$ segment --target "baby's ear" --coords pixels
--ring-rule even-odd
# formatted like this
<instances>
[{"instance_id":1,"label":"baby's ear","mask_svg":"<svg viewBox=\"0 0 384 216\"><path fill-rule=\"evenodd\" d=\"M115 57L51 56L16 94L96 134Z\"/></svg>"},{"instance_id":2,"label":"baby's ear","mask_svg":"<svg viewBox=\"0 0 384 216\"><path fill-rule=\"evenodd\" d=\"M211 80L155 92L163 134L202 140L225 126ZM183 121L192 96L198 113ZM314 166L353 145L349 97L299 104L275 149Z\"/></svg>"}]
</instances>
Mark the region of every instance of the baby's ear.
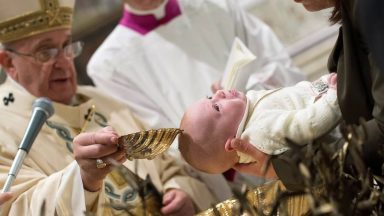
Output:
<instances>
[{"instance_id":1,"label":"baby's ear","mask_svg":"<svg viewBox=\"0 0 384 216\"><path fill-rule=\"evenodd\" d=\"M235 150L231 145L231 141L235 138L231 138L227 139L227 140L224 147L226 148L224 149L228 152L235 151Z\"/></svg>"}]
</instances>

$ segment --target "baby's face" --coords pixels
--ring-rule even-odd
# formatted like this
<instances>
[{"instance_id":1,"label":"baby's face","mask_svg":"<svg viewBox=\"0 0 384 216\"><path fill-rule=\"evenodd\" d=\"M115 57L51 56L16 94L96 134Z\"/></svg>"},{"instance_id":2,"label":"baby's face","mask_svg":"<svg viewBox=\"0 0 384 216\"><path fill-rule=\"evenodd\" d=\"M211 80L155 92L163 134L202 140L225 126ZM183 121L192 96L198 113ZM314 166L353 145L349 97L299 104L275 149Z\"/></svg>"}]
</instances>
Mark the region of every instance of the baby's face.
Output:
<instances>
[{"instance_id":1,"label":"baby's face","mask_svg":"<svg viewBox=\"0 0 384 216\"><path fill-rule=\"evenodd\" d=\"M190 117L198 122L200 129L204 130L209 129L214 130L220 133L228 135L228 132L235 134L242 118L243 117L247 102L247 100L244 93L233 90L219 90L212 96L201 100L196 103L188 110ZM205 127L209 125L210 129Z\"/></svg>"},{"instance_id":2,"label":"baby's face","mask_svg":"<svg viewBox=\"0 0 384 216\"><path fill-rule=\"evenodd\" d=\"M189 162L197 160L200 162L206 161L198 164L208 167L204 168L195 166L195 168L212 173L216 173L220 170L225 172L225 168L230 168L233 164L237 162L238 158L236 152L227 152L225 149L225 144L228 139L232 138L236 135L237 129L244 114L247 103L245 95L241 92L238 92L234 90L228 91L220 90L211 97L201 100L189 107L183 118L181 129L183 129L185 134L189 134L195 146L190 146L188 147L182 144L181 152L185 158L187 157L185 148L189 148Z\"/></svg>"}]
</instances>

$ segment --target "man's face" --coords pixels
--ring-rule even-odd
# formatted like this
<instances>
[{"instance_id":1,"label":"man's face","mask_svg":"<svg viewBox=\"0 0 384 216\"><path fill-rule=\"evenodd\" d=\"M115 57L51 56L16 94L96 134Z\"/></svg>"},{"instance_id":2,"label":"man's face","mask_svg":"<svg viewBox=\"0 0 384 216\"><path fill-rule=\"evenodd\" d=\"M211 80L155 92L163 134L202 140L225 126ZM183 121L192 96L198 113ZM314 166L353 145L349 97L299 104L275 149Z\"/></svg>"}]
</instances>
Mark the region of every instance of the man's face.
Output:
<instances>
[{"instance_id":1,"label":"man's face","mask_svg":"<svg viewBox=\"0 0 384 216\"><path fill-rule=\"evenodd\" d=\"M73 58L67 58L64 54L62 49L56 58L46 63L37 62L33 57L18 55L11 52L7 52L10 58L10 62L6 68L7 74L11 77L26 89L33 95L37 97L47 97L56 102L67 104L69 104L72 98L76 94L77 82L76 73L73 61ZM72 42L71 39L71 33L69 29L62 29L44 33L37 35L11 43L11 48L20 53L30 53L32 54L44 49L55 48L61 49Z\"/></svg>"},{"instance_id":2,"label":"man's face","mask_svg":"<svg viewBox=\"0 0 384 216\"><path fill-rule=\"evenodd\" d=\"M328 8L333 7L335 4L335 0L295 0L295 2L300 3L302 3L305 8L309 11L319 11Z\"/></svg>"}]
</instances>

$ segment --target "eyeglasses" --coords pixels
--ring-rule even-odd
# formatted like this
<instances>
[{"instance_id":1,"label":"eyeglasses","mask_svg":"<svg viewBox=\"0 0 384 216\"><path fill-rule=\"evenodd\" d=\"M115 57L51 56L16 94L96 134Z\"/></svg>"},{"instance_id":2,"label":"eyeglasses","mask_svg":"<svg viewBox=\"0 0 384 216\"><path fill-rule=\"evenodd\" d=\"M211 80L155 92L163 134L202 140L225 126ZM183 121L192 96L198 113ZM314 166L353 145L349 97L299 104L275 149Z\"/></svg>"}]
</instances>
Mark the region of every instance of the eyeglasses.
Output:
<instances>
[{"instance_id":1,"label":"eyeglasses","mask_svg":"<svg viewBox=\"0 0 384 216\"><path fill-rule=\"evenodd\" d=\"M51 62L51 61L56 59L62 50L63 52L65 57L69 58L73 58L72 59L77 57L81 54L84 42L78 41L67 45L62 48L52 48L39 50L34 53L21 53L13 49L9 48L5 48L5 50L15 54L18 55L34 58L37 63L41 63L42 64Z\"/></svg>"}]
</instances>

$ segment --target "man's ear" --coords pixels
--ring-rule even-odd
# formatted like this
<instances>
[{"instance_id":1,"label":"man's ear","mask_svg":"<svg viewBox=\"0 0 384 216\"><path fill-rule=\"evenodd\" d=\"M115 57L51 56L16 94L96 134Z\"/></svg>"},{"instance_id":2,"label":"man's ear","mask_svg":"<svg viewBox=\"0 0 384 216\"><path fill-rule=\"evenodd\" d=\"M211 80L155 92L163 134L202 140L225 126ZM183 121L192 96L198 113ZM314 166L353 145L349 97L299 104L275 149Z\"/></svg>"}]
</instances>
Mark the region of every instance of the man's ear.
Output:
<instances>
[{"instance_id":1,"label":"man's ear","mask_svg":"<svg viewBox=\"0 0 384 216\"><path fill-rule=\"evenodd\" d=\"M13 64L11 56L5 51L0 51L0 64L2 68L6 73L7 75L11 77L15 80L17 79L17 73L15 68Z\"/></svg>"},{"instance_id":2,"label":"man's ear","mask_svg":"<svg viewBox=\"0 0 384 216\"><path fill-rule=\"evenodd\" d=\"M235 151L235 150L233 147L232 149L231 142L234 138L230 138L228 139L227 140L225 144L225 150L228 152Z\"/></svg>"}]
</instances>

